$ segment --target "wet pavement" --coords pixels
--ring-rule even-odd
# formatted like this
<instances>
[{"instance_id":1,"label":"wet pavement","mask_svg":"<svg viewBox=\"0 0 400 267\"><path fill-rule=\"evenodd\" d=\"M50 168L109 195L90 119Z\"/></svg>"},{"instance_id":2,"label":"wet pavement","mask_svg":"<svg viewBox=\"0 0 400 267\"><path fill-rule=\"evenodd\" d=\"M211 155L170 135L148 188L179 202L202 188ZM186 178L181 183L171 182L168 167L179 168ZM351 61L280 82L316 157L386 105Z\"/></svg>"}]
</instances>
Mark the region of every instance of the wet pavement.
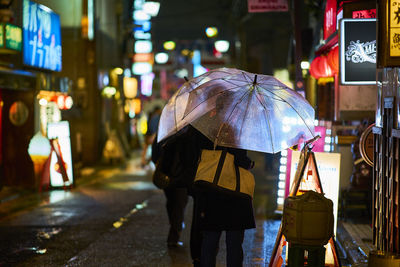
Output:
<instances>
[{"instance_id":1,"label":"wet pavement","mask_svg":"<svg viewBox=\"0 0 400 267\"><path fill-rule=\"evenodd\" d=\"M165 206L165 198L162 191L154 187L151 181L151 170L140 169L139 156L135 154L123 167L101 166L100 171L92 172L87 168L88 175L78 178L77 186L69 191L54 190L40 194L32 194L18 201L18 208L1 203L0 210L0 266L191 266L189 247L189 236L192 207L191 198L187 207L185 222L186 226L182 233L183 248L167 249L166 240L169 226ZM281 219L275 215L277 176L264 171L264 154L252 152L248 155L257 162L254 171L256 182L256 190L254 200L257 228L246 231L244 245L244 266L266 266L270 258ZM222 238L216 266L225 266L225 249L224 238Z\"/></svg>"}]
</instances>

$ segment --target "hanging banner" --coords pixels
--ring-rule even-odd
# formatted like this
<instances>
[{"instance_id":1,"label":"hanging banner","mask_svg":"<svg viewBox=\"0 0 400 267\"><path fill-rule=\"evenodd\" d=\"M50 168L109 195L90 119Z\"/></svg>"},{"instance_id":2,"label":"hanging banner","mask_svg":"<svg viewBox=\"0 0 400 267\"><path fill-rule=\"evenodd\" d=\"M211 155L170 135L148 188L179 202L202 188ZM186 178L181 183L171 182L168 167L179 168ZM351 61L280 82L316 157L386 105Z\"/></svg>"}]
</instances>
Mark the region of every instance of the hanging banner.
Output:
<instances>
[{"instance_id":1,"label":"hanging banner","mask_svg":"<svg viewBox=\"0 0 400 267\"><path fill-rule=\"evenodd\" d=\"M376 38L376 19L341 19L340 42L340 70L341 84L347 85L376 84L376 57L377 53Z\"/></svg>"},{"instance_id":2,"label":"hanging banner","mask_svg":"<svg viewBox=\"0 0 400 267\"><path fill-rule=\"evenodd\" d=\"M400 55L400 1L398 0L391 0L390 3L390 20L389 24L390 30L389 44L390 50L390 56L393 57L399 57Z\"/></svg>"},{"instance_id":3,"label":"hanging banner","mask_svg":"<svg viewBox=\"0 0 400 267\"><path fill-rule=\"evenodd\" d=\"M250 13L263 12L284 12L288 11L288 1L286 0L248 0L248 12Z\"/></svg>"},{"instance_id":4,"label":"hanging banner","mask_svg":"<svg viewBox=\"0 0 400 267\"><path fill-rule=\"evenodd\" d=\"M378 59L377 64L378 68L392 67L396 67L400 66L400 0L389 0L385 1L377 1L377 17L379 18L377 21L378 25L378 47L379 45L378 54Z\"/></svg>"},{"instance_id":5,"label":"hanging banner","mask_svg":"<svg viewBox=\"0 0 400 267\"><path fill-rule=\"evenodd\" d=\"M324 21L324 26L323 31L324 29L324 34L323 36L325 41L328 37L329 37L334 33L335 33L337 25L336 21L337 17L337 1L335 0L327 0L325 8Z\"/></svg>"}]
</instances>

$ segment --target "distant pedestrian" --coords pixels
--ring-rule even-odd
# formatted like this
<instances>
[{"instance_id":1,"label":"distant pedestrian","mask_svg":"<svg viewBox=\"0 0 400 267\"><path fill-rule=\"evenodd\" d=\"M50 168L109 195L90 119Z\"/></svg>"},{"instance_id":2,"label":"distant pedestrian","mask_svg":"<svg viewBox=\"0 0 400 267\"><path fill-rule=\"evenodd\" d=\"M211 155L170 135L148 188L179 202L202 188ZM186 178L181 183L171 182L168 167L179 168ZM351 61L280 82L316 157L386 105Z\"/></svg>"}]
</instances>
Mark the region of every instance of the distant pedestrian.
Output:
<instances>
[{"instance_id":1,"label":"distant pedestrian","mask_svg":"<svg viewBox=\"0 0 400 267\"><path fill-rule=\"evenodd\" d=\"M141 157L141 166L144 167L148 164L149 161L147 157L147 152L149 147L153 142L155 138L157 131L160 118L161 114L161 108L158 106L156 106L153 111L149 113L148 117L147 126L147 131L145 135L144 142L144 144Z\"/></svg>"},{"instance_id":2,"label":"distant pedestrian","mask_svg":"<svg viewBox=\"0 0 400 267\"><path fill-rule=\"evenodd\" d=\"M187 184L181 180L184 175L181 160L182 156L184 156L182 149L183 145L180 138L176 137L169 138L168 140L161 143L157 143L157 135L154 139L152 146L152 161L156 164L161 160L163 165L163 169L169 177L171 181L167 187L163 189L166 199L166 208L170 227L168 232L167 243L168 247L179 247L183 245L180 241L181 232L183 231L185 210L188 201Z\"/></svg>"}]
</instances>

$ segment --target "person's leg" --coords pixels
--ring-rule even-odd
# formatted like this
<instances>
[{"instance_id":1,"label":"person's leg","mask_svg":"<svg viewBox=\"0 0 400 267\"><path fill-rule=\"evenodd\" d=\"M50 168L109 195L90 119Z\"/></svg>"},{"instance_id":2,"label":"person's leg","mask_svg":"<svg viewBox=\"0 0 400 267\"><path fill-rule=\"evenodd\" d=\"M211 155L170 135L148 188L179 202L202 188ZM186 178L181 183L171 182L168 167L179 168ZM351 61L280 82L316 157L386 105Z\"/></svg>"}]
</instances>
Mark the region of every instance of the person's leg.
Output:
<instances>
[{"instance_id":1,"label":"person's leg","mask_svg":"<svg viewBox=\"0 0 400 267\"><path fill-rule=\"evenodd\" d=\"M168 245L172 246L177 245L180 235L181 230L182 232L182 226L184 219L184 215L185 209L187 202L188 197L187 194L187 190L183 188L168 188L163 190L167 200L166 205L170 228L167 241Z\"/></svg>"},{"instance_id":2,"label":"person's leg","mask_svg":"<svg viewBox=\"0 0 400 267\"><path fill-rule=\"evenodd\" d=\"M227 267L241 267L243 262L243 252L242 245L244 238L244 230L229 230L231 231L226 231L226 237L227 259Z\"/></svg>"},{"instance_id":3,"label":"person's leg","mask_svg":"<svg viewBox=\"0 0 400 267\"><path fill-rule=\"evenodd\" d=\"M198 202L194 196L193 199L193 213L191 226L190 239L190 252L194 267L196 267L200 266L201 246L202 239L202 235L199 226L199 220L198 222L199 217Z\"/></svg>"},{"instance_id":4,"label":"person's leg","mask_svg":"<svg viewBox=\"0 0 400 267\"><path fill-rule=\"evenodd\" d=\"M175 205L173 206L172 215L172 223L173 227L177 229L179 232L182 231L184 220L185 214L185 210L188 200L187 189L185 188L177 188L173 191L175 191Z\"/></svg>"},{"instance_id":5,"label":"person's leg","mask_svg":"<svg viewBox=\"0 0 400 267\"><path fill-rule=\"evenodd\" d=\"M221 236L221 231L202 231L202 235L201 254L201 267L215 267L216 265L216 257L218 252L220 236Z\"/></svg>"}]
</instances>

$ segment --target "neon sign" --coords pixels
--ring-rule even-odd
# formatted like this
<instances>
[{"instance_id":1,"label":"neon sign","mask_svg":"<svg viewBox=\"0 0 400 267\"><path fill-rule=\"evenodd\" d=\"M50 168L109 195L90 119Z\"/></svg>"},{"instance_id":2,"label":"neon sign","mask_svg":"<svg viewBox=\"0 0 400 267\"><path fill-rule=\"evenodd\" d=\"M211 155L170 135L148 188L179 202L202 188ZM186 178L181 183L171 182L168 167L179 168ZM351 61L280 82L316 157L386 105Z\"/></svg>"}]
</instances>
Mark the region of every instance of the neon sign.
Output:
<instances>
[{"instance_id":1,"label":"neon sign","mask_svg":"<svg viewBox=\"0 0 400 267\"><path fill-rule=\"evenodd\" d=\"M44 6L28 0L23 0L23 63L30 66L57 71L61 71L62 65L60 16Z\"/></svg>"}]
</instances>

